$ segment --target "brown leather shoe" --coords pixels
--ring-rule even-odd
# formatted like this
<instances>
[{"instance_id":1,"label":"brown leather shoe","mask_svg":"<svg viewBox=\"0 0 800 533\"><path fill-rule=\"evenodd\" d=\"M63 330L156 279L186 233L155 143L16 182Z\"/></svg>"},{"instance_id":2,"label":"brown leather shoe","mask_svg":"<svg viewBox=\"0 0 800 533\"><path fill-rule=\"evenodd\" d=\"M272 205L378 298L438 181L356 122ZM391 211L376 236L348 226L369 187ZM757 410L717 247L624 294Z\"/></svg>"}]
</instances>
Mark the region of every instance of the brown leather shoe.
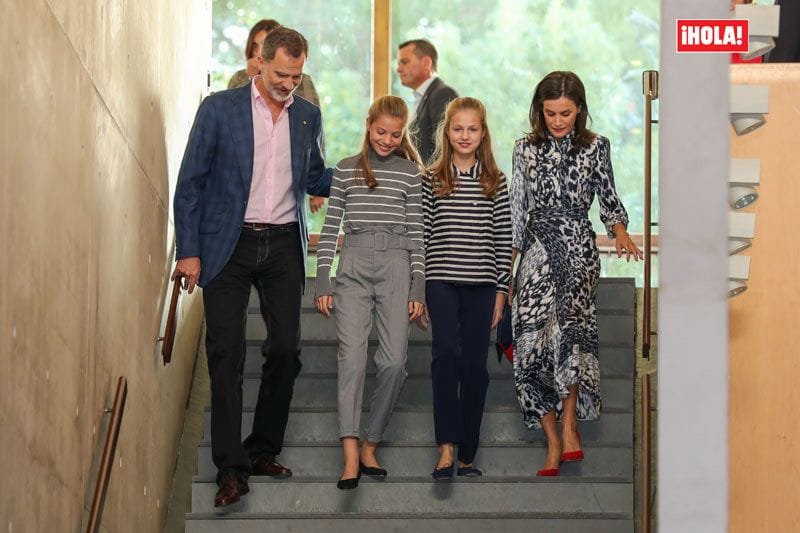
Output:
<instances>
[{"instance_id":1,"label":"brown leather shoe","mask_svg":"<svg viewBox=\"0 0 800 533\"><path fill-rule=\"evenodd\" d=\"M292 471L279 463L273 458L267 457L262 457L254 462L252 465L251 472L252 475L262 475L277 478L287 478L292 476Z\"/></svg>"},{"instance_id":2,"label":"brown leather shoe","mask_svg":"<svg viewBox=\"0 0 800 533\"><path fill-rule=\"evenodd\" d=\"M230 505L239 501L241 496L246 495L249 491L249 487L247 482L241 479L236 474L224 474L220 483L220 487L215 496L214 501L215 507L222 507Z\"/></svg>"}]
</instances>

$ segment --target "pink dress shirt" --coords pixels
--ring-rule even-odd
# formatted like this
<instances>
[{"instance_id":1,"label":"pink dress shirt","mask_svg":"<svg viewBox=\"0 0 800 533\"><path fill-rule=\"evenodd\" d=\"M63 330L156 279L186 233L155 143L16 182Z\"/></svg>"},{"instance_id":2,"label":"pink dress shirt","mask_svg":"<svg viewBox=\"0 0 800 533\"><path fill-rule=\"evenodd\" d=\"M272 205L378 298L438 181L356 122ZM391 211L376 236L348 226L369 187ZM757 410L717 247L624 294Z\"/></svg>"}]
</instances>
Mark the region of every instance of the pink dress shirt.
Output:
<instances>
[{"instance_id":1,"label":"pink dress shirt","mask_svg":"<svg viewBox=\"0 0 800 533\"><path fill-rule=\"evenodd\" d=\"M256 81L260 76L255 76L251 83L254 146L253 171L248 203L245 215L245 222L281 224L297 221L296 202L292 189L291 148L288 108L293 102L293 95L288 98L277 120L273 123L271 111L256 87Z\"/></svg>"}]
</instances>

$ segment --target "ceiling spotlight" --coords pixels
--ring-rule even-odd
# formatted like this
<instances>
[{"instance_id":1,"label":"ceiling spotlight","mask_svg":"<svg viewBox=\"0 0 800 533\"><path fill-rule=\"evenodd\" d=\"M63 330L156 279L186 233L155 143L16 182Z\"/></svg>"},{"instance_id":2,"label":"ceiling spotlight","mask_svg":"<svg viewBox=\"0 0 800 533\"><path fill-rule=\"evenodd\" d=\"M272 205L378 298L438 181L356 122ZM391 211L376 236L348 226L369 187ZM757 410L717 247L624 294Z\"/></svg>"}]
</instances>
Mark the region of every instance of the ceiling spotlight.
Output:
<instances>
[{"instance_id":1,"label":"ceiling spotlight","mask_svg":"<svg viewBox=\"0 0 800 533\"><path fill-rule=\"evenodd\" d=\"M729 185L729 203L732 209L740 209L751 204L758 198L758 194L753 187L760 184L760 160L756 159L745 159L733 158L730 162Z\"/></svg>"},{"instance_id":2,"label":"ceiling spotlight","mask_svg":"<svg viewBox=\"0 0 800 533\"><path fill-rule=\"evenodd\" d=\"M731 119L734 129L738 135L744 135L753 131L764 125L766 121L763 115L759 114L732 114Z\"/></svg>"},{"instance_id":3,"label":"ceiling spotlight","mask_svg":"<svg viewBox=\"0 0 800 533\"><path fill-rule=\"evenodd\" d=\"M730 119L737 135L743 135L753 131L767 122L764 116L769 112L769 87L765 85L730 85Z\"/></svg>"},{"instance_id":4,"label":"ceiling spotlight","mask_svg":"<svg viewBox=\"0 0 800 533\"><path fill-rule=\"evenodd\" d=\"M729 202L732 209L741 209L755 202L758 198L758 194L755 189L749 187L733 186L729 188Z\"/></svg>"},{"instance_id":5,"label":"ceiling spotlight","mask_svg":"<svg viewBox=\"0 0 800 533\"><path fill-rule=\"evenodd\" d=\"M734 255L749 247L754 236L755 226L755 213L729 212L729 239L728 243L729 259L729 276L728 297L734 297L747 290L747 280L749 279L750 257L742 255Z\"/></svg>"},{"instance_id":6,"label":"ceiling spotlight","mask_svg":"<svg viewBox=\"0 0 800 533\"><path fill-rule=\"evenodd\" d=\"M748 19L749 41L748 51L742 54L743 59L750 60L763 55L775 47L774 37L778 36L779 32L780 12L780 6L770 5L740 4L735 6L735 19Z\"/></svg>"},{"instance_id":7,"label":"ceiling spotlight","mask_svg":"<svg viewBox=\"0 0 800 533\"><path fill-rule=\"evenodd\" d=\"M748 248L752 245L752 241L749 239L729 238L728 243L728 251L729 255L737 254Z\"/></svg>"},{"instance_id":8,"label":"ceiling spotlight","mask_svg":"<svg viewBox=\"0 0 800 533\"><path fill-rule=\"evenodd\" d=\"M750 260L749 256L736 255L729 257L729 281L728 296L731 297L739 295L747 289L747 281L749 277Z\"/></svg>"},{"instance_id":9,"label":"ceiling spotlight","mask_svg":"<svg viewBox=\"0 0 800 533\"><path fill-rule=\"evenodd\" d=\"M731 298L739 295L747 290L747 284L744 282L732 280L729 280L728 287L728 297Z\"/></svg>"}]
</instances>

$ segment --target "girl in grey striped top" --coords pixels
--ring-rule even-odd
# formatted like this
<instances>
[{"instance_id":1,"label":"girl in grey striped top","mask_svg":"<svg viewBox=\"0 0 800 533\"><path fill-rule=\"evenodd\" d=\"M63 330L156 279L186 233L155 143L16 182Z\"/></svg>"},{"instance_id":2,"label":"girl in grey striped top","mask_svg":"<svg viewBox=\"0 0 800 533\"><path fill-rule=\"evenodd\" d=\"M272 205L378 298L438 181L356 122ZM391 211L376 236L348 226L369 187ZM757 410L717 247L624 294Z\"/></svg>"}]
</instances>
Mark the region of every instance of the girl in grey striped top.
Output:
<instances>
[{"instance_id":1,"label":"girl in grey striped top","mask_svg":"<svg viewBox=\"0 0 800 533\"><path fill-rule=\"evenodd\" d=\"M511 262L511 222L508 192L505 178L494 160L484 105L477 99L466 97L450 101L438 134L437 155L428 179L423 183L424 233L426 252L426 303L432 327L433 346L431 368L435 433L441 456L432 474L435 480L451 479L455 466L454 447L458 446L458 476L477 477L483 473L472 464L478 445L481 421L489 380L486 364L491 329L496 327L502 316L508 292Z\"/></svg>"},{"instance_id":2,"label":"girl in grey striped top","mask_svg":"<svg viewBox=\"0 0 800 533\"><path fill-rule=\"evenodd\" d=\"M375 451L382 438L406 377L405 365L410 320L418 319L424 310L424 259L420 161L407 133L408 108L401 98L386 95L376 100L370 108L366 123L367 128L361 153L341 161L334 171L328 208L317 250L318 261L315 306L327 319L335 304L338 342L338 399L340 436L344 453L344 469L336 487L343 489L356 489L361 474L381 478L388 474L377 462ZM365 439L359 452L359 442L363 392L367 363L367 345L374 317L379 345L374 357L377 369L375 390L364 430ZM344 241L335 283L331 283L330 272L341 223L344 229Z\"/></svg>"}]
</instances>

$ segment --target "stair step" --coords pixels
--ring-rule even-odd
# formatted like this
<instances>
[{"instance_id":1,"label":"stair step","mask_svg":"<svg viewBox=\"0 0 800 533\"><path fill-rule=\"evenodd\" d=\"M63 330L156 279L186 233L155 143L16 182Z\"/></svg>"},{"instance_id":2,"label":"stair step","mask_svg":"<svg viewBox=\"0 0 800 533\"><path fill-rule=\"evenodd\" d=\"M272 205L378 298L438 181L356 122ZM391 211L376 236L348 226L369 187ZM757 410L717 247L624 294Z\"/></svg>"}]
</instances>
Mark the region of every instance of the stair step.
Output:
<instances>
[{"instance_id":1,"label":"stair step","mask_svg":"<svg viewBox=\"0 0 800 533\"><path fill-rule=\"evenodd\" d=\"M408 378L378 454L381 464L389 470L389 478L381 483L364 477L357 491L338 491L335 486L342 464L336 408L338 350L335 318L326 320L313 309L314 279L308 279L301 319L303 369L295 384L294 396L280 461L293 469L294 477L284 481L256 475L250 478L250 493L235 505L222 509L213 508L216 469L211 458L209 412L204 412L205 437L198 450L198 472L192 487L192 512L185 517L187 533L279 531L341 533L410 532L509 533L535 532L572 533L633 533L633 404L635 287L632 279L602 278L597 296L603 414L600 420L579 423L586 456L583 462L564 464L559 478L538 478L533 475L547 454L543 432L525 429L516 399L512 366L507 360L497 361L493 342L487 347L490 382L476 463L485 473L480 479L455 478L452 483L433 483L429 474L438 457L433 428L430 374L430 333L411 326L407 368ZM247 351L244 370L242 437L250 433L263 360L260 343L267 336L254 290L250 298L247 328ZM375 367L371 360L377 342L372 331L365 396L366 408L374 386Z\"/></svg>"},{"instance_id":2,"label":"stair step","mask_svg":"<svg viewBox=\"0 0 800 533\"><path fill-rule=\"evenodd\" d=\"M221 521L208 514L189 514L186 520L186 533L261 533L265 531L289 531L296 533L370 533L381 531L396 533L451 533L455 531L465 533L633 533L633 519L600 518L590 519L514 518L503 516L488 518L439 517L421 518L417 516L406 518L389 518L377 519L371 517L338 518L334 516L318 519L276 519L266 515L254 514L238 518L239 513L233 513Z\"/></svg>"},{"instance_id":3,"label":"stair step","mask_svg":"<svg viewBox=\"0 0 800 533\"><path fill-rule=\"evenodd\" d=\"M338 491L333 480L304 482L251 479L249 495L220 513L215 513L213 499L218 487L214 482L194 482L192 488L192 513L213 513L223 515L231 512L276 514L283 517L312 518L316 515L340 513L346 516L364 515L368 513L372 519L377 514L389 517L397 513L407 515L450 513L454 516L466 514L481 517L475 509L491 510L486 518L512 513L519 518L592 518L603 515L618 518L630 518L633 505L633 489L631 483L596 482L582 478L562 478L557 481L533 477L517 480L512 484L488 480L455 480L451 483L437 484L428 479L410 478L401 482L391 481L377 482L363 478L362 484L356 491Z\"/></svg>"},{"instance_id":4,"label":"stair step","mask_svg":"<svg viewBox=\"0 0 800 533\"><path fill-rule=\"evenodd\" d=\"M336 374L323 374L319 375L302 375L295 381L292 407L297 410L313 408L329 408L333 410L337 409L337 396L338 386ZM395 411L430 411L432 407L432 388L430 376L414 376L406 379ZM633 412L633 381L629 378L609 378L601 380L601 390L604 408L616 412ZM520 412L513 377L509 376L490 380L486 401L486 408L494 410L505 410ZM255 408L261 381L257 373L255 376L246 378L243 385L243 403L246 408ZM364 409L368 409L375 385L375 375L366 377L364 399Z\"/></svg>"},{"instance_id":5,"label":"stair step","mask_svg":"<svg viewBox=\"0 0 800 533\"><path fill-rule=\"evenodd\" d=\"M635 321L633 315L611 314L598 314L597 318L600 343L618 343L633 346ZM335 317L327 319L315 311L305 310L301 315L301 335L304 340L316 341L321 340L333 340L337 338ZM246 328L246 336L247 340L262 341L266 336L266 327L262 318L258 313L249 313ZM410 328L409 341L421 341L430 340L430 330L422 330L413 324ZM377 339L374 326L369 337L372 341Z\"/></svg>"},{"instance_id":6,"label":"stair step","mask_svg":"<svg viewBox=\"0 0 800 533\"><path fill-rule=\"evenodd\" d=\"M337 373L337 360L338 344L333 340L324 344L316 343L303 343L301 355L302 367L301 374ZM632 378L635 362L635 356L631 348L611 345L601 345L599 354L601 378L626 376ZM409 375L430 375L431 347L429 342L409 344L406 369ZM505 357L498 364L494 345L488 347L487 367L492 377L513 376L513 367ZM247 346L247 352L244 370L246 374L260 374L264 360L261 351L261 342L256 342ZM375 368L372 358L378 344L374 341L370 346L368 358L368 374L375 374Z\"/></svg>"},{"instance_id":7,"label":"stair step","mask_svg":"<svg viewBox=\"0 0 800 533\"><path fill-rule=\"evenodd\" d=\"M632 314L635 306L635 287L633 278L601 278L598 283L597 296L596 300L598 313L614 312L615 313ZM302 307L306 309L314 309L313 301L315 289L315 278L307 278L305 291L302 301ZM250 295L249 308L257 314L259 307L257 292L253 289Z\"/></svg>"},{"instance_id":8,"label":"stair step","mask_svg":"<svg viewBox=\"0 0 800 533\"><path fill-rule=\"evenodd\" d=\"M284 442L285 446L316 444L338 440L338 414L333 410L324 412L303 411L294 411L290 413ZM484 413L481 429L481 445L515 445L527 443L537 443L544 445L544 437L542 431L529 430L524 426L520 412L496 412L488 411ZM604 413L600 420L580 422L580 429L583 442L588 445L599 444L626 447L632 447L633 413ZM384 436L384 441L398 445L418 444L430 445L434 442L433 417L431 412L395 412L392 416L387 431ZM242 439L250 433L253 422L253 410L243 412L242 425ZM209 438L210 412L205 412L204 417L205 438L203 442L207 443Z\"/></svg>"},{"instance_id":9,"label":"stair step","mask_svg":"<svg viewBox=\"0 0 800 533\"><path fill-rule=\"evenodd\" d=\"M307 518L277 519L272 515L232 513L225 515L226 520L218 520L215 514L189 514L186 519L186 533L262 533L266 531L290 531L294 533L373 533L381 531L396 533L561 533L634 533L633 520L628 518L563 519L543 518L509 518L505 515L486 518L440 517L439 513L428 518L421 518L416 513L413 517L376 519L372 513L369 517L340 518L337 514L324 518Z\"/></svg>"},{"instance_id":10,"label":"stair step","mask_svg":"<svg viewBox=\"0 0 800 533\"><path fill-rule=\"evenodd\" d=\"M519 446L515 447L487 446L479 448L474 463L483 471L485 476L520 476L533 473L546 459L546 448L539 446ZM595 446L585 448L586 457L581 463L564 463L560 474L565 477L587 477L608 479L631 480L633 473L633 452L631 448ZM336 480L342 471L342 451L338 442L331 442L329 446L294 446L284 447L279 458L280 462L293 469L294 479L315 476ZM438 449L431 442L431 446L401 447L382 447L377 454L382 466L388 470L391 477L423 476L429 473L438 459ZM217 470L213 464L210 446L201 446L198 450L198 477L213 480Z\"/></svg>"}]
</instances>

